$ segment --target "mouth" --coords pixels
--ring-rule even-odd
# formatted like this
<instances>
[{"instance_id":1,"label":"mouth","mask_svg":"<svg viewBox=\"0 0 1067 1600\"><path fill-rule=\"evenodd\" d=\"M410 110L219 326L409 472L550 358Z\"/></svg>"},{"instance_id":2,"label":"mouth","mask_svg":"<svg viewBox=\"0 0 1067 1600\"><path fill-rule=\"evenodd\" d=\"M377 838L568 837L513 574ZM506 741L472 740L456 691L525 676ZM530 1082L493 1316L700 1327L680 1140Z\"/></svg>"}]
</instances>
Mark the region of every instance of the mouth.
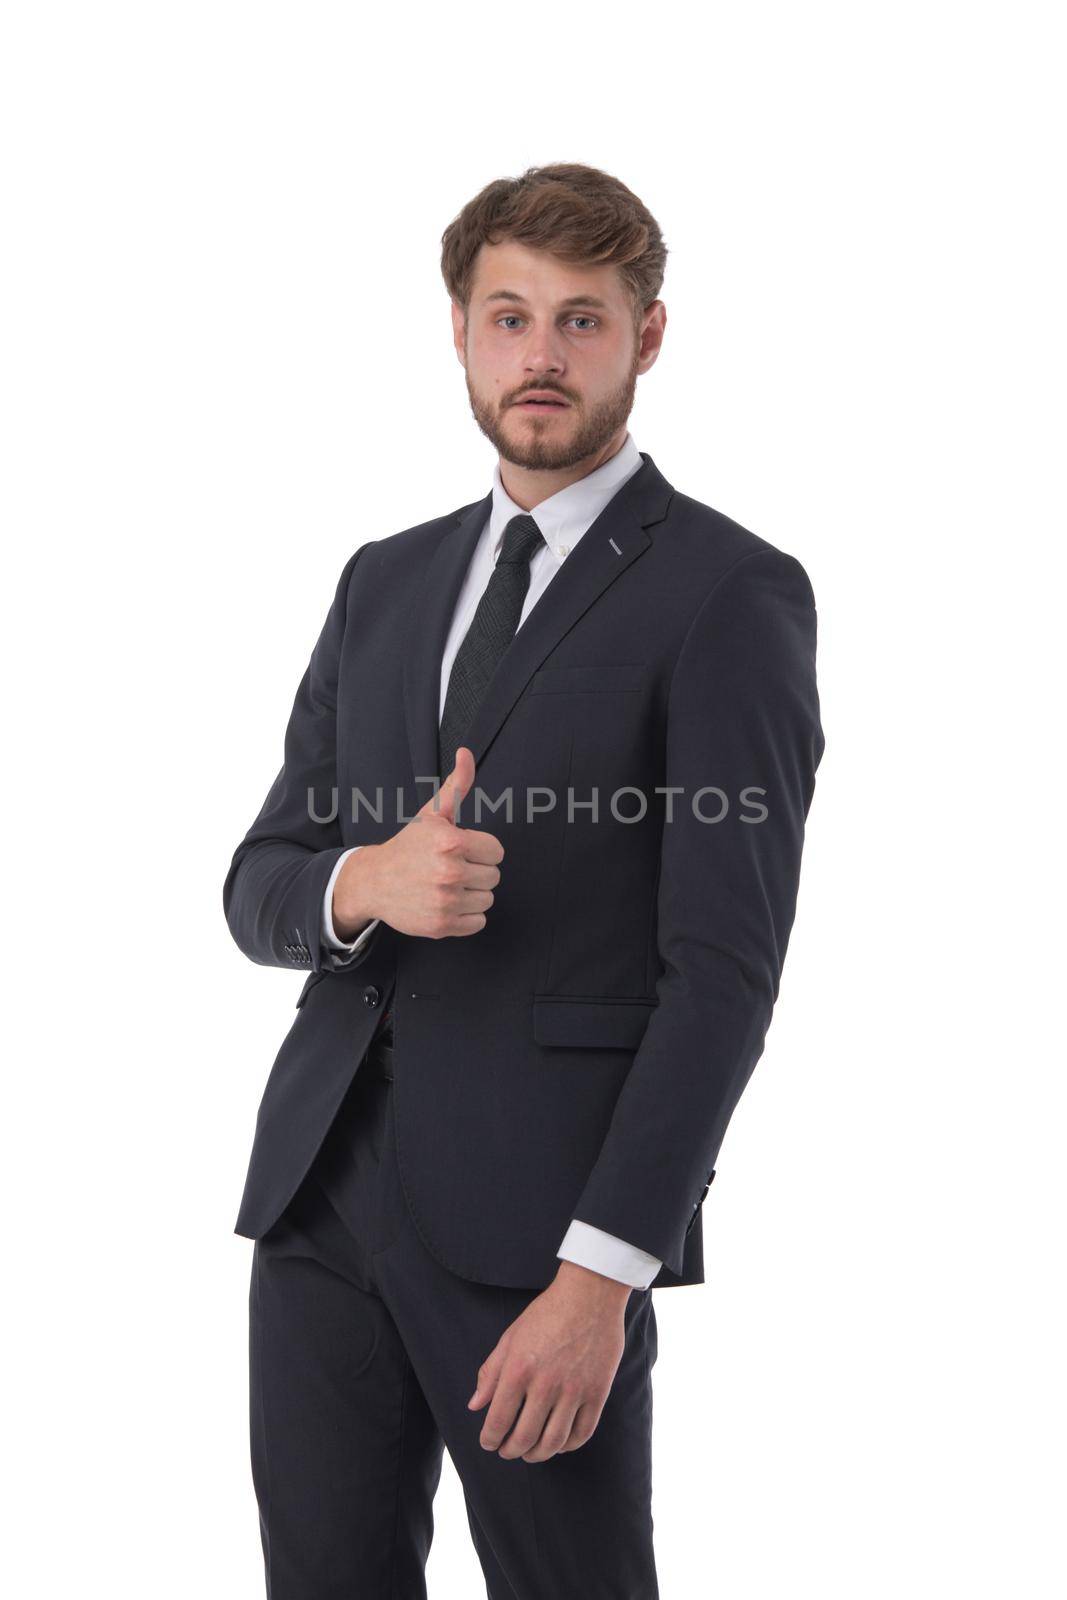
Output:
<instances>
[{"instance_id":1,"label":"mouth","mask_svg":"<svg viewBox=\"0 0 1067 1600\"><path fill-rule=\"evenodd\" d=\"M539 395L534 397L527 396L514 403L517 408L526 411L554 412L569 409L569 403L551 395Z\"/></svg>"}]
</instances>

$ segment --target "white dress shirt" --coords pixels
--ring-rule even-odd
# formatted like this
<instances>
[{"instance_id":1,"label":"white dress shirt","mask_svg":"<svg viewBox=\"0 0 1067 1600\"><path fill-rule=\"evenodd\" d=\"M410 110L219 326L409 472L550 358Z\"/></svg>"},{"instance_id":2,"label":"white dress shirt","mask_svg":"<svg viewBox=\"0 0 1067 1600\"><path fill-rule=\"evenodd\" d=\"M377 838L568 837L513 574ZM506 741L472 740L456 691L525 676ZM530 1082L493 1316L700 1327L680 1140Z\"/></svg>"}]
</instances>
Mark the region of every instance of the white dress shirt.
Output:
<instances>
[{"instance_id":1,"label":"white dress shirt","mask_svg":"<svg viewBox=\"0 0 1067 1600\"><path fill-rule=\"evenodd\" d=\"M628 431L620 450L592 473L543 500L528 514L510 498L503 485L498 461L494 468L491 512L477 544L456 605L440 668L439 722L443 715L450 674L458 649L469 628L497 560L507 525L515 515L532 514L545 542L530 559L530 582L518 624L519 628L573 548L612 497L644 462ZM556 1255L638 1288L647 1289L661 1267L662 1261L624 1240L574 1218ZM351 849L338 859L325 891L322 922L322 940L337 968L346 964L371 936L380 919L373 920L350 944L337 939L332 920L332 899L336 878Z\"/></svg>"}]
</instances>

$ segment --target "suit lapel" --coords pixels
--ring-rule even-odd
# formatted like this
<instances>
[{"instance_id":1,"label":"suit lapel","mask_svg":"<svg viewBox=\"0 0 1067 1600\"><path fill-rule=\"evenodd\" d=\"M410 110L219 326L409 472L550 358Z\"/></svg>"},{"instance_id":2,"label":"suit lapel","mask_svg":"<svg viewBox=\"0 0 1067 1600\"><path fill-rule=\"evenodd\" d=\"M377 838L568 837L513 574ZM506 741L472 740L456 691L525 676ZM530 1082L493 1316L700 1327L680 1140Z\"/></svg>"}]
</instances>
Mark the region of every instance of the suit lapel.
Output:
<instances>
[{"instance_id":1,"label":"suit lapel","mask_svg":"<svg viewBox=\"0 0 1067 1600\"><path fill-rule=\"evenodd\" d=\"M580 617L651 543L645 529L664 519L673 489L644 451L643 464L607 504L575 546L508 645L462 742L472 749L477 764L482 761L492 741L531 676ZM459 593L492 505L492 493L457 515L456 526L444 535L430 563L415 608L404 668L405 714L415 777L427 779L437 772L441 661ZM419 787L420 805L429 797L428 790Z\"/></svg>"},{"instance_id":2,"label":"suit lapel","mask_svg":"<svg viewBox=\"0 0 1067 1600\"><path fill-rule=\"evenodd\" d=\"M404 702L409 744L415 779L428 780L437 772L438 748L440 665L459 593L482 530L492 510L492 491L483 499L457 515L456 525L444 534L430 562L415 604L404 662ZM430 794L427 786L416 791L417 804L422 805Z\"/></svg>"}]
</instances>

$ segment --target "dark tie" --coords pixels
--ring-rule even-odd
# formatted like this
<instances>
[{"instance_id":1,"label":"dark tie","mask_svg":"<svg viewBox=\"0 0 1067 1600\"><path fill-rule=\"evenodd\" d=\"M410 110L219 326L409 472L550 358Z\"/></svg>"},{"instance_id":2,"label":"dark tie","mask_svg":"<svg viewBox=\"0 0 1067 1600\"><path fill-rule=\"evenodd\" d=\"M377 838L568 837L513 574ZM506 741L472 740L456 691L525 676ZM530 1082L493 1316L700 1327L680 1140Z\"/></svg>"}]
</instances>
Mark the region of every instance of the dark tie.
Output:
<instances>
[{"instance_id":1,"label":"dark tie","mask_svg":"<svg viewBox=\"0 0 1067 1600\"><path fill-rule=\"evenodd\" d=\"M526 513L511 518L505 530L501 551L468 630L463 639L451 669L439 734L439 777L443 783L454 765L455 755L490 682L498 662L516 632L530 581L530 558L545 542L534 518Z\"/></svg>"}]
</instances>

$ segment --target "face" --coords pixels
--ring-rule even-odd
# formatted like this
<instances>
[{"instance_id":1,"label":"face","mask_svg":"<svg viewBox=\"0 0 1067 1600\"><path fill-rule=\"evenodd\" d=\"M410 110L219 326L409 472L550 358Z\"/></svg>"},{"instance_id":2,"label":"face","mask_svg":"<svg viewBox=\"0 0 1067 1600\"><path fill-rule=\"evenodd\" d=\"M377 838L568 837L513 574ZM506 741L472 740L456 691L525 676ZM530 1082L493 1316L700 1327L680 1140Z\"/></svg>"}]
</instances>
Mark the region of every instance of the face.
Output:
<instances>
[{"instance_id":1,"label":"face","mask_svg":"<svg viewBox=\"0 0 1067 1600\"><path fill-rule=\"evenodd\" d=\"M511 240L481 247L475 266L467 318L453 302L453 325L456 348L462 362L473 416L502 459L527 470L565 471L599 456L605 460L621 442L634 401L637 376L654 363L662 340L666 309L660 300L645 310L635 338L631 297L615 266L577 266ZM557 404L534 404L523 398L534 392L551 395Z\"/></svg>"}]
</instances>

